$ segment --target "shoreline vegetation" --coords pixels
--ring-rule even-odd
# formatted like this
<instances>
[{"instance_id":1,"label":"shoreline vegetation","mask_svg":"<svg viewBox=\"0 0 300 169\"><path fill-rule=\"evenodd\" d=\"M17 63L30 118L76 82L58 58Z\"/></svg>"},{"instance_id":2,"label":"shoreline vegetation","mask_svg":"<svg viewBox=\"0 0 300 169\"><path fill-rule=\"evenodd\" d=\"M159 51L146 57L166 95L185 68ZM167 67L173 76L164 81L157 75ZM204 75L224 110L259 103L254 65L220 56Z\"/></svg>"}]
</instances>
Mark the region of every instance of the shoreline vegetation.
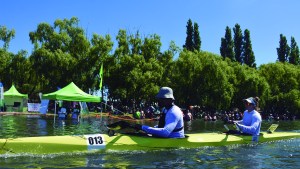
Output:
<instances>
[{"instance_id":1,"label":"shoreline vegetation","mask_svg":"<svg viewBox=\"0 0 300 169\"><path fill-rule=\"evenodd\" d=\"M90 39L86 36L86 31L80 26L78 18L74 17L70 19L57 19L53 24L45 23L38 24L36 29L28 33L33 49L32 54L22 50L15 54L8 51L9 43L15 32L4 29L8 39L0 50L0 80L3 84L5 92L13 83L19 92L28 94L30 103L40 103L39 94L53 92L73 81L81 89L87 93L102 89L101 94L107 94L107 101L115 107L121 107L125 106L132 110L156 103L155 96L161 86L170 86L174 91L176 104L185 110L192 105L201 109L200 113L194 113L195 118L199 118L204 113L211 116L215 113L228 112L244 109L242 99L257 96L261 99L259 107L262 114L266 116L300 118L300 71L299 60L294 65L288 62L290 55L295 55L295 49L299 59L299 48L294 40L290 48L281 45L286 38L281 34L278 51L278 61L257 66L249 66L244 62L237 61L231 56L223 56L226 52L220 55L201 50L201 40L197 40L197 48L191 48L193 43L179 44L182 48L177 46L174 42L170 42L169 49L161 51L162 42L159 35L155 34L145 36L141 36L138 31L132 34L127 33L125 29L120 29L116 37L116 45L109 34L105 35L94 34ZM231 54L235 54L232 36L228 39L222 39L222 51L225 51L227 41L231 39ZM248 46L251 47L250 34L247 30ZM231 32L230 28L226 27L226 38ZM252 58L255 64L254 52L249 48ZM193 26L189 19L187 26ZM99 71L102 64L104 71ZM287 57L282 60L282 54Z\"/></svg>"}]
</instances>

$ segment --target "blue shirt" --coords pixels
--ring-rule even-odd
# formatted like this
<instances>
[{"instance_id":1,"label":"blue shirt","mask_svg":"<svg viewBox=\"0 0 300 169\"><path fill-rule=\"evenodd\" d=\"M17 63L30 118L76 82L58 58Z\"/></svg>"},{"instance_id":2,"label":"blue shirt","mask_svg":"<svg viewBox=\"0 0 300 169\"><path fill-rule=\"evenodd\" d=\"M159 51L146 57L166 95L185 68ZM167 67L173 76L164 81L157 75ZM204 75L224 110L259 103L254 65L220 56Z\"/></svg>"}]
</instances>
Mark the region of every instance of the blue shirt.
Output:
<instances>
[{"instance_id":1,"label":"blue shirt","mask_svg":"<svg viewBox=\"0 0 300 169\"><path fill-rule=\"evenodd\" d=\"M238 122L238 125L240 129L243 133L252 134L254 136L259 136L260 132L261 125L262 119L260 114L255 110L254 110L250 112L249 113L247 109L244 113L242 121Z\"/></svg>"},{"instance_id":2,"label":"blue shirt","mask_svg":"<svg viewBox=\"0 0 300 169\"><path fill-rule=\"evenodd\" d=\"M158 137L173 138L184 138L184 129L183 129L179 131L173 132L173 130L182 128L184 126L183 115L183 114L179 107L175 105L174 105L166 112L165 125L163 128L157 128L144 125L142 126L142 130L149 134L151 134Z\"/></svg>"}]
</instances>

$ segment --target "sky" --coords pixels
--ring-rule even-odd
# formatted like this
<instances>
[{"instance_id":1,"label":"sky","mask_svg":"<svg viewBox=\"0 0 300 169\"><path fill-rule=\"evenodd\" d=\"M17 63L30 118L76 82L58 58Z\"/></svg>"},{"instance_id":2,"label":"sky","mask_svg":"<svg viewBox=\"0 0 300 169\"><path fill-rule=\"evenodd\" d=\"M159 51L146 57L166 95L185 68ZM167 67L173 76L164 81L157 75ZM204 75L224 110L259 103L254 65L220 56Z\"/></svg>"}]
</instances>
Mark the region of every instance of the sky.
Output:
<instances>
[{"instance_id":1,"label":"sky","mask_svg":"<svg viewBox=\"0 0 300 169\"><path fill-rule=\"evenodd\" d=\"M185 42L186 36L186 27L188 19L191 19L193 23L198 22L201 41L201 50L217 54L220 54L220 50L221 38L225 36L226 25L232 28L238 23L243 31L247 28L250 32L250 36L257 65L277 62L277 53L276 48L279 47L280 34L286 36L289 45L292 36L294 37L297 43L300 43L300 24L299 20L300 14L300 0L189 0L82 0L5 0L1 0L0 22L0 26L4 26L9 30L14 29L16 33L15 38L11 40L8 51L16 54L19 50L26 50L30 56L33 48L29 38L29 32L35 31L40 23L45 22L53 26L56 19L69 19L76 16L79 20L79 26L85 30L90 40L94 33L103 36L109 34L114 41L117 34L120 29L126 30L128 34L133 34L139 31L142 38L151 35L156 34L160 36L162 44L161 52L167 50L172 40L176 45L182 48ZM118 44L114 42L114 48ZM1 47L4 42L0 42Z\"/></svg>"}]
</instances>

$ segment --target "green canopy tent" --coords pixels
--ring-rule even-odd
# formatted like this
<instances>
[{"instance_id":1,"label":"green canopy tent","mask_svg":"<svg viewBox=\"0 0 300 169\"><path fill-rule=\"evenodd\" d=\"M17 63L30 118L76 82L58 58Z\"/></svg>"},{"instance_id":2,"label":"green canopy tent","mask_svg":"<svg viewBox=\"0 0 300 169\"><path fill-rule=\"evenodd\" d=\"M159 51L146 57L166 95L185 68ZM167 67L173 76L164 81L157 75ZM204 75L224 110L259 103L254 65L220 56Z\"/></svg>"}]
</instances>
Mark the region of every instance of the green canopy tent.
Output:
<instances>
[{"instance_id":1,"label":"green canopy tent","mask_svg":"<svg viewBox=\"0 0 300 169\"><path fill-rule=\"evenodd\" d=\"M4 102L7 109L7 111L12 112L10 111L23 112L24 102L24 100L28 98L28 96L27 94L23 94L19 93L17 89L16 89L14 85L12 85L10 89L8 91L4 92Z\"/></svg>"},{"instance_id":2,"label":"green canopy tent","mask_svg":"<svg viewBox=\"0 0 300 169\"><path fill-rule=\"evenodd\" d=\"M70 84L59 90L58 91L46 94L43 94L42 97L43 99L56 100L72 101L85 102L100 102L101 100L101 98L96 96L91 95L84 92L79 88L72 82Z\"/></svg>"},{"instance_id":3,"label":"green canopy tent","mask_svg":"<svg viewBox=\"0 0 300 169\"><path fill-rule=\"evenodd\" d=\"M42 95L42 99L57 100L69 101L86 102L100 102L101 100L101 98L96 96L91 95L84 92L79 88L72 82L70 84L59 90L58 91ZM55 109L56 111L56 108ZM55 113L56 115L56 112Z\"/></svg>"}]
</instances>

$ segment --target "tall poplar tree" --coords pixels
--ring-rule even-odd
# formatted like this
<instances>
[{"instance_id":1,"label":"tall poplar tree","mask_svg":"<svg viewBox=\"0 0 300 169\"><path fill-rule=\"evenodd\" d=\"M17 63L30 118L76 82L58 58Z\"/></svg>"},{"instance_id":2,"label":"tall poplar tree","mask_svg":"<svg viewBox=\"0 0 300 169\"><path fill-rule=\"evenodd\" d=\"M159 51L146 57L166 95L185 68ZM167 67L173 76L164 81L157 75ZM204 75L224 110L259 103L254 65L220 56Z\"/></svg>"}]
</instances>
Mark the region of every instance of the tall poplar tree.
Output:
<instances>
[{"instance_id":1,"label":"tall poplar tree","mask_svg":"<svg viewBox=\"0 0 300 169\"><path fill-rule=\"evenodd\" d=\"M194 31L193 24L191 19L189 19L187 23L186 29L187 28L186 32L187 36L186 38L185 45L183 47L190 51L193 51L194 49L194 38L193 40L194 35Z\"/></svg>"},{"instance_id":2,"label":"tall poplar tree","mask_svg":"<svg viewBox=\"0 0 300 169\"><path fill-rule=\"evenodd\" d=\"M244 32L244 41L243 50L244 64L249 65L247 66L253 67L255 68L256 66L254 53L252 49L252 46L250 36L250 32L247 28Z\"/></svg>"},{"instance_id":3,"label":"tall poplar tree","mask_svg":"<svg viewBox=\"0 0 300 169\"><path fill-rule=\"evenodd\" d=\"M233 61L235 60L234 55L233 46L234 48L234 43L232 39L231 30L228 26L226 27L225 38L221 38L221 43L220 52L222 57L224 58L228 57L229 58Z\"/></svg>"},{"instance_id":4,"label":"tall poplar tree","mask_svg":"<svg viewBox=\"0 0 300 169\"><path fill-rule=\"evenodd\" d=\"M198 31L199 27L198 25L195 21L194 26L194 35L193 33L194 38L193 36L194 42L194 49L198 51L202 50L201 49L201 40L199 30Z\"/></svg>"},{"instance_id":5,"label":"tall poplar tree","mask_svg":"<svg viewBox=\"0 0 300 169\"><path fill-rule=\"evenodd\" d=\"M291 37L291 46L290 50L289 63L296 65L299 65L300 64L299 61L299 48L296 42L294 37Z\"/></svg>"},{"instance_id":6,"label":"tall poplar tree","mask_svg":"<svg viewBox=\"0 0 300 169\"><path fill-rule=\"evenodd\" d=\"M283 62L287 62L290 50L290 48L287 42L287 41L286 37L282 34L280 34L279 48L277 48L278 61Z\"/></svg>"},{"instance_id":7,"label":"tall poplar tree","mask_svg":"<svg viewBox=\"0 0 300 169\"><path fill-rule=\"evenodd\" d=\"M233 27L234 37L234 44L235 60L238 62L243 63L242 51L243 49L243 36L242 31L239 24L236 24L234 28Z\"/></svg>"}]
</instances>

